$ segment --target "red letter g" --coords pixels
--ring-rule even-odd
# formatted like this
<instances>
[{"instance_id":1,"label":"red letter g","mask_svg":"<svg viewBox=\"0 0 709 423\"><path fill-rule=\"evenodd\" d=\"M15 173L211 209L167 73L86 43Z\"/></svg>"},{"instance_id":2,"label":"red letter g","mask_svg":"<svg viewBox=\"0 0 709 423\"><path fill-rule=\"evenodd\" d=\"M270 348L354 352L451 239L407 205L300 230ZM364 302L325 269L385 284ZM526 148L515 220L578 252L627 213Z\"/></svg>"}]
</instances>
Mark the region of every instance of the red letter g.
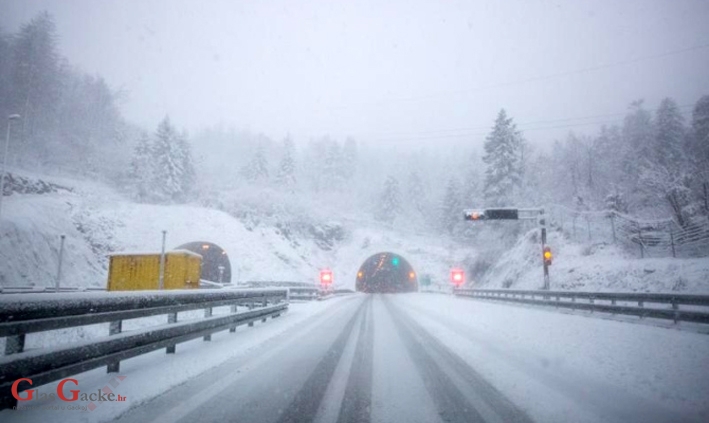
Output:
<instances>
[{"instance_id":1,"label":"red letter g","mask_svg":"<svg viewBox=\"0 0 709 423\"><path fill-rule=\"evenodd\" d=\"M32 384L32 380L28 378L21 378L19 379L18 379L14 382L13 383L11 387L11 392L14 398L18 400L19 401L23 401L32 400L33 398L34 390L29 390L28 392L28 396L25 398L21 398L19 395L18 390L18 386L21 381L27 381L31 386Z\"/></svg>"}]
</instances>

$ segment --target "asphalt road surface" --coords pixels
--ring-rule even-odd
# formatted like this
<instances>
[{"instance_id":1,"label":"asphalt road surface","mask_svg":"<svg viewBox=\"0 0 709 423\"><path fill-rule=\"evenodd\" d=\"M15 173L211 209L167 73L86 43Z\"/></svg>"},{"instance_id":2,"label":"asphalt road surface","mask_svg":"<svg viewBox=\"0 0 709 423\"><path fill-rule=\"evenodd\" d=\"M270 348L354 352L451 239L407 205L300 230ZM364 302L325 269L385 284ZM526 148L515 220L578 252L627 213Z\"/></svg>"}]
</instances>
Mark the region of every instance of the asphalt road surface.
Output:
<instances>
[{"instance_id":1,"label":"asphalt road surface","mask_svg":"<svg viewBox=\"0 0 709 423\"><path fill-rule=\"evenodd\" d=\"M355 295L340 302L297 329L269 341L250 352L247 356L231 360L131 410L119 418L119 422L259 422L264 423L315 422L528 422L532 420L463 360L417 323L408 310L398 304L396 295Z\"/></svg>"}]
</instances>

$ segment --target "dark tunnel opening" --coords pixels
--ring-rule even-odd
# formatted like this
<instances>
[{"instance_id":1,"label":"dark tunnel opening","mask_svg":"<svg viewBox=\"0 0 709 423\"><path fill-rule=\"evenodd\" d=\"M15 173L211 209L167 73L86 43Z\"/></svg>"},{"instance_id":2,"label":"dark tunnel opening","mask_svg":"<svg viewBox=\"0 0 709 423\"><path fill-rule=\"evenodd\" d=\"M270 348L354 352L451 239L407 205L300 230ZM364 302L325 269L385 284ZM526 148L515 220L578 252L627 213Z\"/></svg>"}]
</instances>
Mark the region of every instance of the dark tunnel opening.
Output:
<instances>
[{"instance_id":1,"label":"dark tunnel opening","mask_svg":"<svg viewBox=\"0 0 709 423\"><path fill-rule=\"evenodd\" d=\"M356 289L358 291L369 293L389 293L412 292L418 291L418 286L417 275L410 263L400 255L389 252L382 252L369 257L360 267L357 274Z\"/></svg>"},{"instance_id":2,"label":"dark tunnel opening","mask_svg":"<svg viewBox=\"0 0 709 423\"><path fill-rule=\"evenodd\" d=\"M229 258L225 250L213 243L209 242L196 241L181 245L175 249L189 250L202 256L202 260L201 279L214 282L218 282L231 283L231 267ZM223 266L223 273L220 277L220 266Z\"/></svg>"}]
</instances>

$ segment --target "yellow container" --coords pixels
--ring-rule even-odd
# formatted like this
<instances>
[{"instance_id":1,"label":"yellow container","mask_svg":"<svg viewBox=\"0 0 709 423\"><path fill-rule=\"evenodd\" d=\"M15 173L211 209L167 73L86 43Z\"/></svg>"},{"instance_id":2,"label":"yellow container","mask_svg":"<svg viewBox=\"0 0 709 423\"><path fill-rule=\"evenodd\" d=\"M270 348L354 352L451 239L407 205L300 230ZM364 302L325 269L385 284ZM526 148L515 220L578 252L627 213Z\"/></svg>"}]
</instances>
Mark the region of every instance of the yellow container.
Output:
<instances>
[{"instance_id":1,"label":"yellow container","mask_svg":"<svg viewBox=\"0 0 709 423\"><path fill-rule=\"evenodd\" d=\"M107 290L112 291L153 290L159 289L160 254L142 254L121 253L110 255L108 282ZM164 289L188 289L199 288L201 269L202 255L186 250L175 250L165 253Z\"/></svg>"}]
</instances>

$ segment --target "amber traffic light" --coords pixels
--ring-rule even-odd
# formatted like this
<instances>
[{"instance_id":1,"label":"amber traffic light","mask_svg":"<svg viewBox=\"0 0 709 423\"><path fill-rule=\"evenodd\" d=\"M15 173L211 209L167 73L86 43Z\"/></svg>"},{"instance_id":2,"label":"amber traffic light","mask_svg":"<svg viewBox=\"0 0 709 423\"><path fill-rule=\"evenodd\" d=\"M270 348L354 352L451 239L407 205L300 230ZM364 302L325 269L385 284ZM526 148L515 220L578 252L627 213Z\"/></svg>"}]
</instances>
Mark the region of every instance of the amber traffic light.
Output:
<instances>
[{"instance_id":1,"label":"amber traffic light","mask_svg":"<svg viewBox=\"0 0 709 423\"><path fill-rule=\"evenodd\" d=\"M544 262L547 266L552 264L552 261L553 255L549 246L545 246L543 250L543 258Z\"/></svg>"}]
</instances>

